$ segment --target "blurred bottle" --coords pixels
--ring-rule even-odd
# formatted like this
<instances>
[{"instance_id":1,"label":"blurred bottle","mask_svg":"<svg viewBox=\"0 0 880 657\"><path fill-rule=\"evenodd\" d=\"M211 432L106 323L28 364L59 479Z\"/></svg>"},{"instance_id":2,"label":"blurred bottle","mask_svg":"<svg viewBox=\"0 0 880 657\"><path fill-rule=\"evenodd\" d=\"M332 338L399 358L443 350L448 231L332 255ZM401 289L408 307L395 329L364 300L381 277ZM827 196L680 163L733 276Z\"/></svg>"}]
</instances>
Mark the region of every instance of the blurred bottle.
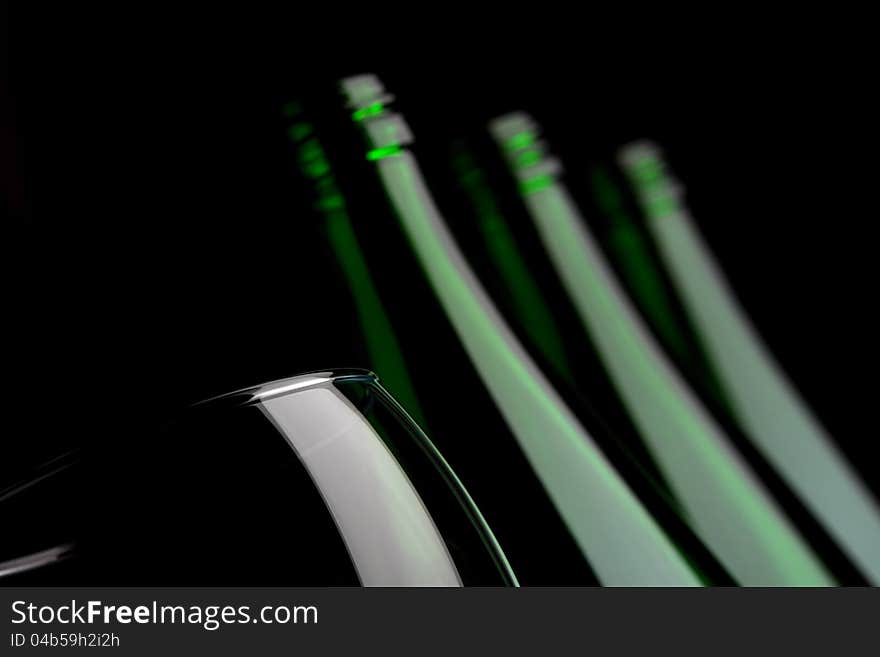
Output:
<instances>
[{"instance_id":1,"label":"blurred bottle","mask_svg":"<svg viewBox=\"0 0 880 657\"><path fill-rule=\"evenodd\" d=\"M609 256L609 260L636 306L647 319L656 337L691 383L711 398L711 403L718 408L729 412L729 405L713 367L706 355L703 344L674 292L651 239L637 219L637 210L633 207L614 168L597 162L591 169L589 176L589 191L594 204L588 220Z\"/></svg>"},{"instance_id":2,"label":"blurred bottle","mask_svg":"<svg viewBox=\"0 0 880 657\"><path fill-rule=\"evenodd\" d=\"M585 428L519 343L480 286L442 222L406 145L412 138L402 118L386 108L391 99L372 75L342 82L354 120L364 128L370 145L365 159L350 159L349 144L341 144L340 184L350 202L351 215L362 235L366 255L396 326L435 440L465 481L496 532L523 584L547 582L551 574L557 583L572 584L581 581L585 557L600 583L611 584L687 584L731 581L642 472L631 487L593 439L594 427ZM616 455L635 471L633 459ZM419 346L409 351L407 340L414 339ZM701 574L694 575L688 559Z\"/></svg>"},{"instance_id":3,"label":"blurred bottle","mask_svg":"<svg viewBox=\"0 0 880 657\"><path fill-rule=\"evenodd\" d=\"M852 568L804 511L801 505L744 443L743 436L713 413L718 405L705 404L673 366L636 312L575 205L558 178L562 170L559 161L547 155L536 125L525 114L515 114L493 121L493 132L518 181L519 190L546 251L564 285L586 333L601 354L602 362L648 449L659 462L678 499L699 533L742 582L754 584L815 584L832 582L826 568L850 582ZM739 524L738 541L732 541L726 523Z\"/></svg>"},{"instance_id":4,"label":"blurred bottle","mask_svg":"<svg viewBox=\"0 0 880 657\"><path fill-rule=\"evenodd\" d=\"M312 208L320 215L317 220L321 233L335 256L332 260L339 268L339 272L349 289L351 301L355 307L363 339L355 342L363 347L362 360L381 377L384 385L391 391L423 429L428 428L396 335L367 264L347 211L346 201L339 189L325 152L313 125L300 102L291 100L282 109L288 136L295 147L298 167L301 174L312 186L311 195L315 198Z\"/></svg>"},{"instance_id":5,"label":"blurred bottle","mask_svg":"<svg viewBox=\"0 0 880 657\"><path fill-rule=\"evenodd\" d=\"M801 397L737 301L724 275L696 228L683 199L683 186L671 175L659 146L645 140L627 145L619 152L619 161L630 182L649 229L689 318L694 321L728 399L727 411L743 429L745 435L848 556L873 583L880 583L880 509L861 479L839 451L834 440Z\"/></svg>"}]
</instances>

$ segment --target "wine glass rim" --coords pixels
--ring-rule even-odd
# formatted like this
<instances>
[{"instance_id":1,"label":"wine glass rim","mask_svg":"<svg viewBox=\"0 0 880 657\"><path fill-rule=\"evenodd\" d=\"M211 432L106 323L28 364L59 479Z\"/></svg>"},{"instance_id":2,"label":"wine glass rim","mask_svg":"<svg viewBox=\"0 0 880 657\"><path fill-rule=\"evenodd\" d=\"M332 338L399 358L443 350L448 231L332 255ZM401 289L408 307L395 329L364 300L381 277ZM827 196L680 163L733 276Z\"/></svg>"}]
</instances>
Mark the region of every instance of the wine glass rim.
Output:
<instances>
[{"instance_id":1,"label":"wine glass rim","mask_svg":"<svg viewBox=\"0 0 880 657\"><path fill-rule=\"evenodd\" d=\"M243 388L212 397L192 404L189 408L199 408L221 402L238 401L243 405L255 403L265 399L299 392L329 383L334 383L343 380L361 380L371 383L378 383L378 376L370 370L358 368L343 368L339 369L316 370Z\"/></svg>"}]
</instances>

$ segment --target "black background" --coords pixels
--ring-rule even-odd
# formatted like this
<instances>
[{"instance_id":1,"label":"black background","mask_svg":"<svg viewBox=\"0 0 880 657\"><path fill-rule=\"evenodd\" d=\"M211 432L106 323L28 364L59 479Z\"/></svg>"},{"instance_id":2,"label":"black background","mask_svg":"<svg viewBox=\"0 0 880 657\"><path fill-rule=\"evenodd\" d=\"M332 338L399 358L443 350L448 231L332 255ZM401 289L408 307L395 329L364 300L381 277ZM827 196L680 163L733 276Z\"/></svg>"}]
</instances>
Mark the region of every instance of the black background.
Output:
<instances>
[{"instance_id":1,"label":"black background","mask_svg":"<svg viewBox=\"0 0 880 657\"><path fill-rule=\"evenodd\" d=\"M479 27L466 12L447 21L391 19L389 8L343 22L299 11L284 16L170 15L8 11L3 120L3 182L10 209L4 251L9 265L6 328L8 391L5 475L59 446L99 440L125 441L148 432L185 404L229 390L310 370L365 365L353 305L310 213L278 112L283 102L310 94L332 99L332 84L341 76L371 71L381 75L416 134L423 160L441 152L450 137L479 130L499 112L525 107L542 122L555 149L576 173L633 137L651 136L662 143L687 190L694 216L763 335L817 412L872 484L876 478L874 353L873 162L870 92L861 37L851 34L845 46L830 45L831 25L820 32L751 28L722 36L717 29L637 30L629 20L492 18ZM432 324L423 325L424 342L430 344Z\"/></svg>"}]
</instances>

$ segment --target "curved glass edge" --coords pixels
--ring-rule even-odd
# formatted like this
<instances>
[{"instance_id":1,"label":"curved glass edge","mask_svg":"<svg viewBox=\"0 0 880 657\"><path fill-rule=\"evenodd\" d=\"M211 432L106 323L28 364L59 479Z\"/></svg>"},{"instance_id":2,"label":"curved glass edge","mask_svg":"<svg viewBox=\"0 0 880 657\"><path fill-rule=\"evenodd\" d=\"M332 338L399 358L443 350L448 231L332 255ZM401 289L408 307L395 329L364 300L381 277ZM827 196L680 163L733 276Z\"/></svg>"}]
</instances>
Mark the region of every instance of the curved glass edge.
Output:
<instances>
[{"instance_id":1,"label":"curved glass edge","mask_svg":"<svg viewBox=\"0 0 880 657\"><path fill-rule=\"evenodd\" d=\"M212 397L195 403L187 407L184 411L199 410L221 405L226 406L244 406L277 396L303 390L327 383L360 379L366 382L378 383L378 376L370 370L358 368L341 368L306 372L295 376L246 387Z\"/></svg>"},{"instance_id":2,"label":"curved glass edge","mask_svg":"<svg viewBox=\"0 0 880 657\"><path fill-rule=\"evenodd\" d=\"M462 509L468 517L494 562L507 586L519 587L518 580L503 550L481 512L464 485L438 449L403 407L380 383L378 377L373 375L372 384L383 401L409 425L418 443L454 494Z\"/></svg>"},{"instance_id":3,"label":"curved glass edge","mask_svg":"<svg viewBox=\"0 0 880 657\"><path fill-rule=\"evenodd\" d=\"M381 400L398 418L407 429L451 491L490 555L505 585L515 587L519 586L518 580L500 544L471 496L455 472L420 426L407 411L381 384L378 376L370 370L355 368L345 368L310 372L240 389L204 400L188 407L188 411L209 410L217 406L232 408L259 404L265 401L307 390L343 382L357 381L373 389Z\"/></svg>"}]
</instances>

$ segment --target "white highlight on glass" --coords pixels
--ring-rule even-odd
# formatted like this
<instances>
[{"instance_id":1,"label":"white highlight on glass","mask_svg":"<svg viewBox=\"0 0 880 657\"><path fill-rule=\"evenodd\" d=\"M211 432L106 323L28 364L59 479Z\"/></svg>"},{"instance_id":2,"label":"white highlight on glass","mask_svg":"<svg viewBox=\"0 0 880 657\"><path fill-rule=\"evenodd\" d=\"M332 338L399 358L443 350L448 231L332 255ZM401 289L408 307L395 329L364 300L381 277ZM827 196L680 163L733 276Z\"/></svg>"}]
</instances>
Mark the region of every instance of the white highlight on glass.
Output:
<instances>
[{"instance_id":1,"label":"white highlight on glass","mask_svg":"<svg viewBox=\"0 0 880 657\"><path fill-rule=\"evenodd\" d=\"M292 383L281 385L273 385L272 387L262 388L253 394L252 400L261 400L321 384L330 381L331 377L297 377Z\"/></svg>"},{"instance_id":2,"label":"white highlight on glass","mask_svg":"<svg viewBox=\"0 0 880 657\"><path fill-rule=\"evenodd\" d=\"M55 547L28 555L10 560L0 563L0 578L18 573L24 572L45 566L61 560L70 554L73 547L72 543Z\"/></svg>"},{"instance_id":3,"label":"white highlight on glass","mask_svg":"<svg viewBox=\"0 0 880 657\"><path fill-rule=\"evenodd\" d=\"M296 393L264 399L260 406L291 444L322 495L344 540L363 586L462 586L461 580L442 538L416 490L384 443L369 424L344 396L330 384L306 389L299 385ZM298 540L309 541L308 535Z\"/></svg>"}]
</instances>

